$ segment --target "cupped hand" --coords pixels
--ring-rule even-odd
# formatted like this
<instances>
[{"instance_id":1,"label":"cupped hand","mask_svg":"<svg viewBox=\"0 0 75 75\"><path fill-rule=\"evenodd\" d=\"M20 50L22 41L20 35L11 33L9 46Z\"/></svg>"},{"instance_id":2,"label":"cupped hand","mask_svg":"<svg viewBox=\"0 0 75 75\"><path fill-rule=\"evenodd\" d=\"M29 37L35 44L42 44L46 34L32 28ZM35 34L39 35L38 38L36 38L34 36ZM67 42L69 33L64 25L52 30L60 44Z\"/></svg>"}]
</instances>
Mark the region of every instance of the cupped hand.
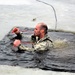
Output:
<instances>
[{"instance_id":1,"label":"cupped hand","mask_svg":"<svg viewBox=\"0 0 75 75\"><path fill-rule=\"evenodd\" d=\"M15 40L13 43L14 46L17 47L21 44L21 41L19 40Z\"/></svg>"},{"instance_id":2,"label":"cupped hand","mask_svg":"<svg viewBox=\"0 0 75 75\"><path fill-rule=\"evenodd\" d=\"M19 33L20 32L19 28L16 27L12 29L12 33Z\"/></svg>"}]
</instances>

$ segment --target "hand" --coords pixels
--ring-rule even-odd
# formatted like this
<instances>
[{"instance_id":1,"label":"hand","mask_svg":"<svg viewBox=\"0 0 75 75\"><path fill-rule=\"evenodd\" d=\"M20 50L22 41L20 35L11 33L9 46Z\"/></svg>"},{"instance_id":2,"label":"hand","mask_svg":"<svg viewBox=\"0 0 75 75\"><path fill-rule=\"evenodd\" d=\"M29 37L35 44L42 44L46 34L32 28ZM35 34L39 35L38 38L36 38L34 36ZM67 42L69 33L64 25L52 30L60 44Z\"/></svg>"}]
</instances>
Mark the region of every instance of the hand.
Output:
<instances>
[{"instance_id":1,"label":"hand","mask_svg":"<svg viewBox=\"0 0 75 75\"><path fill-rule=\"evenodd\" d=\"M36 41L36 36L34 35L31 36L31 40L34 44Z\"/></svg>"},{"instance_id":2,"label":"hand","mask_svg":"<svg viewBox=\"0 0 75 75\"><path fill-rule=\"evenodd\" d=\"M15 27L14 29L13 27L12 33L15 33L16 34L20 32L19 28Z\"/></svg>"},{"instance_id":3,"label":"hand","mask_svg":"<svg viewBox=\"0 0 75 75\"><path fill-rule=\"evenodd\" d=\"M13 43L14 46L17 47L21 44L21 41L19 40L15 40Z\"/></svg>"}]
</instances>

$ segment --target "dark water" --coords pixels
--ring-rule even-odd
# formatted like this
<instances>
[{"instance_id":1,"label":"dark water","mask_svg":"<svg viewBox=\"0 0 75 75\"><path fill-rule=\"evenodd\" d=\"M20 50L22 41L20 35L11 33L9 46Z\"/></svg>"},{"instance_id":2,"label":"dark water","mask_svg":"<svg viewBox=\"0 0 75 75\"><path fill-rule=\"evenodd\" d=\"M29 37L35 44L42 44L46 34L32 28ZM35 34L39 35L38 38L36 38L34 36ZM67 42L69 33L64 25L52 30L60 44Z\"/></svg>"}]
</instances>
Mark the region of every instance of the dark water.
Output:
<instances>
[{"instance_id":1,"label":"dark water","mask_svg":"<svg viewBox=\"0 0 75 75\"><path fill-rule=\"evenodd\" d=\"M18 50L12 46L12 42L14 41L10 40L11 36L12 38L11 31L6 35L5 36L0 42L0 65L8 65L15 66L19 66L27 68L40 68L44 70L49 70L62 71L75 72L75 34L73 33L67 32L63 32L59 31L61 32L56 31L58 32L53 31L49 31L49 34L48 34L51 38L53 41L59 39L64 40L62 39L66 39L68 44L68 46L63 48L54 48L49 50L51 51L41 52L33 52L29 51L21 52L15 52ZM25 46L27 46L31 47L31 43L27 43L30 41L30 37L33 33L33 30L32 29L20 27L21 32L23 32L23 37L22 41Z\"/></svg>"}]
</instances>

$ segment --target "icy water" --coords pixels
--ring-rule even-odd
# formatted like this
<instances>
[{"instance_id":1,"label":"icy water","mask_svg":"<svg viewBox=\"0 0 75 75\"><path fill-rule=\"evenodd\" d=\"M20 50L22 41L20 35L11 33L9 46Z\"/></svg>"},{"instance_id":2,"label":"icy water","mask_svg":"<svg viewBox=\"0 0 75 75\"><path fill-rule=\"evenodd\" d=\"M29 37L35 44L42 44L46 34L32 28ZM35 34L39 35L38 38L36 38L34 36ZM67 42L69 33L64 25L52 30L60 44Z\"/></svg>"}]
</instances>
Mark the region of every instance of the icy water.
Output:
<instances>
[{"instance_id":1,"label":"icy water","mask_svg":"<svg viewBox=\"0 0 75 75\"><path fill-rule=\"evenodd\" d=\"M75 56L75 35L74 33L58 31L57 32L55 31L49 31L49 34L48 34L51 38L53 40L54 48L52 48L48 51L38 52L33 51L31 52L32 51L18 52L20 51L16 52L17 50L17 49L13 47L12 42L12 40L10 40L11 36L12 36L11 33L12 35L11 31L2 39L4 40L0 41L0 65L6 65L15 66L19 66L25 68L37 68L45 70L61 71L66 72L66 71L69 72L75 72L75 64L74 66L75 58L74 60ZM20 27L20 31L24 32L23 33L22 36L23 34L22 45L23 43L26 47L27 46L31 47L31 43L27 43L30 42L30 37L33 33L33 30L28 28Z\"/></svg>"},{"instance_id":2,"label":"icy water","mask_svg":"<svg viewBox=\"0 0 75 75\"><path fill-rule=\"evenodd\" d=\"M33 0L32 0L30 4L28 5L0 5L0 33L0 40L2 41L3 37L4 39L8 39L6 42L10 40L8 38L5 38L5 37L12 28L12 27L17 26L29 27L34 28L37 23L40 22L45 22L48 26L51 29L55 29L55 20L54 13L51 7L35 1ZM3 65L1 66L0 67L0 74L3 75L26 75L24 74L30 75L28 74L35 75L67 75L75 75L72 73L60 72L50 71L51 70L44 71L37 68L40 68L39 64L37 65L39 66L33 69L26 69L22 67L34 67L32 66L35 65L34 68L36 65L33 60L33 55L35 54L34 52L32 53L28 52L20 54L21 53L16 53L12 51L12 47L10 50L9 45L9 43L7 43L7 47L3 45L0 46L3 48L5 48L0 50L0 65ZM74 55L75 43L74 38L75 40L75 35L71 33L54 32L50 32L49 34L51 38L54 42L56 50L51 51L51 55L50 53L48 53L48 57L50 56L52 57L46 60L47 61L52 62L54 63L50 63L44 62L48 69L53 68L64 69L69 72L71 71L73 72L75 69L74 63L75 59L74 60L75 56ZM57 17L57 29L60 30L72 31L75 32L75 1L73 0L42 0L50 4L55 8ZM65 51L64 49L62 50L61 48L64 48L65 46ZM67 45L67 41L68 39L68 44ZM32 56L31 57L31 58L28 57ZM51 59L53 58L54 60ZM64 34L64 38L63 36ZM67 39L65 39L66 37ZM2 43L1 41L0 43ZM63 46L62 44L63 42ZM60 60L59 58L60 56ZM30 60L31 62L29 62ZM26 62L26 66L25 64ZM31 65L29 64L31 63ZM68 46L69 45L71 46ZM28 61L25 61L26 60ZM23 65L24 63L24 66ZM12 66L9 66L10 65Z\"/></svg>"}]
</instances>

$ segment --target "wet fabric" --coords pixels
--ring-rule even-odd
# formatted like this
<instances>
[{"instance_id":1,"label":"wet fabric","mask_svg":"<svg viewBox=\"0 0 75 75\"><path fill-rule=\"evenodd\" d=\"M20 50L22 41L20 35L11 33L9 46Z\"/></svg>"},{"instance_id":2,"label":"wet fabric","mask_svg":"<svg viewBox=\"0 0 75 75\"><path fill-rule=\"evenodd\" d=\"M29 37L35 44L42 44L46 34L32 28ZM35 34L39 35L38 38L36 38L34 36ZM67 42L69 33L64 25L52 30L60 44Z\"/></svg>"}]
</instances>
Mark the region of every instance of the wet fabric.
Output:
<instances>
[{"instance_id":1,"label":"wet fabric","mask_svg":"<svg viewBox=\"0 0 75 75\"><path fill-rule=\"evenodd\" d=\"M41 39L34 42L32 42L32 48L27 47L22 45L22 44L18 46L19 51L20 50L24 50L25 52L25 50L30 51L43 51L47 50L45 51L49 50L51 50L49 49L53 47L53 43L52 43L47 35L45 35L45 37ZM18 37L18 36L17 35L17 37Z\"/></svg>"},{"instance_id":2,"label":"wet fabric","mask_svg":"<svg viewBox=\"0 0 75 75\"><path fill-rule=\"evenodd\" d=\"M61 32L56 31L58 32L54 31L49 31L48 35L50 36L51 40L53 40L53 42L56 40L60 39L61 40L66 40L67 46L62 47L58 48L58 47L53 48L49 51L38 52L32 51L34 52L30 51L24 51L26 52L22 51L21 52L16 50L18 49L14 47L13 48L12 42L15 40L12 40L12 37L15 36L11 34L11 30L0 42L0 65L8 65L15 66L19 66L27 68L39 68L45 70L49 70L62 71L75 72L75 34L70 32L65 32L59 31ZM32 46L30 42L31 36L33 33L33 29L21 27L19 27L21 32L22 32L23 37L22 40L22 44L29 47L33 47Z\"/></svg>"}]
</instances>

